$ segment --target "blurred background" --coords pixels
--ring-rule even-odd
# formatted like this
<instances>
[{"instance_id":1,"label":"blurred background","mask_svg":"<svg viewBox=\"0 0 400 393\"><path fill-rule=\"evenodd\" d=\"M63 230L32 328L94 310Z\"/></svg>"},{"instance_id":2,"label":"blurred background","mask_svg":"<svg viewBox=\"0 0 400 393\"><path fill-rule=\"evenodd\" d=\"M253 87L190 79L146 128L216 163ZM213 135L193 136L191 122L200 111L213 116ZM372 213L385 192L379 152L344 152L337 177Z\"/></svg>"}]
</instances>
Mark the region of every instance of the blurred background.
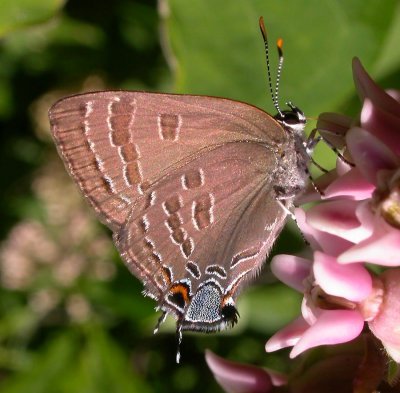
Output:
<instances>
[{"instance_id":1,"label":"blurred background","mask_svg":"<svg viewBox=\"0 0 400 393\"><path fill-rule=\"evenodd\" d=\"M281 84L281 102L291 100L314 119L323 111L338 111L351 115L359 108L352 81L351 58L358 55L372 76L385 87L400 87L398 38L400 34L400 10L398 1L360 0L345 1L313 0L304 3L294 0L191 0L120 0L108 1L70 0L1 0L0 15L0 190L0 389L1 393L82 392L220 392L204 362L205 348L231 359L285 371L290 367L287 350L268 355L263 351L266 338L299 314L300 295L276 282L266 265L257 281L241 295L238 306L241 317L238 325L230 331L210 335L185 333L182 346L182 364L175 365L174 321L169 318L157 336L152 333L158 316L153 301L141 295L142 285L125 268L113 246L109 231L98 222L64 169L50 136L47 109L60 97L80 92L110 88L215 95L246 101L273 113L273 108L267 86L264 50L258 24L258 16L264 16L272 48L272 71L276 70L275 42L278 37L284 38L285 63ZM303 243L295 226L290 223L274 247L274 253L300 253ZM316 160L329 168L336 158L320 147Z\"/></svg>"}]
</instances>

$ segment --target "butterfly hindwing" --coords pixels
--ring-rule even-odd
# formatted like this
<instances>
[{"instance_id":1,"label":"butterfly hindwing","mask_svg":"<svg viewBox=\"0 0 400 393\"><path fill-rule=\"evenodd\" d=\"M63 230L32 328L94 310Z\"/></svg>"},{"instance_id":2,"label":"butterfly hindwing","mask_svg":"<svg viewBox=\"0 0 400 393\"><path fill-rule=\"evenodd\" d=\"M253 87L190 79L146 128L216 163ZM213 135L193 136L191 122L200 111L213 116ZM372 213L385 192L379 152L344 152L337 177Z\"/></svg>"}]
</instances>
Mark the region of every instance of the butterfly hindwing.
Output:
<instances>
[{"instance_id":1,"label":"butterfly hindwing","mask_svg":"<svg viewBox=\"0 0 400 393\"><path fill-rule=\"evenodd\" d=\"M280 227L283 217L275 200L268 204L271 197L268 185L272 179L272 173L266 175L264 167L274 165L275 157L263 145L246 142L234 142L202 153L182 168L178 167L145 191L144 204L134 205L129 218L116 237L119 250L132 271L152 287L156 286L162 294L171 282L164 280L168 266L174 281L191 277L188 265L197 266L199 278L192 281L199 283L214 266L218 266L220 278L227 284L234 279L232 273L239 264L247 266L247 271L265 259L266 250L265 245ZM152 282L156 276L156 283Z\"/></svg>"}]
</instances>

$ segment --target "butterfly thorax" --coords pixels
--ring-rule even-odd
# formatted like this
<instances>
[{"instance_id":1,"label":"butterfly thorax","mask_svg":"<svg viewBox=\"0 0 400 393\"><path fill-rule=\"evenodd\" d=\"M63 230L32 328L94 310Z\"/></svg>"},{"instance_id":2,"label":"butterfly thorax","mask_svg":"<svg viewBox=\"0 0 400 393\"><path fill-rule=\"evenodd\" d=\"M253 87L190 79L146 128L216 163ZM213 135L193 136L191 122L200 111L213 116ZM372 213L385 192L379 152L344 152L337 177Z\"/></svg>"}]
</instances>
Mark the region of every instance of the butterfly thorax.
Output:
<instances>
[{"instance_id":1,"label":"butterfly thorax","mask_svg":"<svg viewBox=\"0 0 400 393\"><path fill-rule=\"evenodd\" d=\"M310 159L306 146L306 140L304 131L306 123L306 119L302 111L289 103L291 110L281 112L274 117L282 126L288 134L288 139L280 151L280 155L275 177L275 183L274 187L277 199L290 201L300 194L305 188L308 178L308 166Z\"/></svg>"}]
</instances>

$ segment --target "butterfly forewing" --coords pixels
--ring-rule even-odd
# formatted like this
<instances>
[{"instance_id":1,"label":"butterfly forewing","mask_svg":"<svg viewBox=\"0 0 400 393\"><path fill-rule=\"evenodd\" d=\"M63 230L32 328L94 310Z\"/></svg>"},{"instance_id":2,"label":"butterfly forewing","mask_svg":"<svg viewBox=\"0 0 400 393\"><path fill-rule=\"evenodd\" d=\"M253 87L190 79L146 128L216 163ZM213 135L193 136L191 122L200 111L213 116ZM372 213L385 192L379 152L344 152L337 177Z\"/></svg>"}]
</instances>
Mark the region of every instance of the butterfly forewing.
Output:
<instances>
[{"instance_id":1,"label":"butterfly forewing","mask_svg":"<svg viewBox=\"0 0 400 393\"><path fill-rule=\"evenodd\" d=\"M110 91L72 96L61 100L52 107L49 114L53 135L60 153L70 173L78 183L84 194L95 208L101 219L114 230L124 223L132 203L143 194L143 190L178 166L183 166L195 156L214 146L236 141L258 141L273 147L279 145L286 136L279 124L267 114L252 106L234 101L211 97ZM265 126L268 120L269 126Z\"/></svg>"},{"instance_id":2,"label":"butterfly forewing","mask_svg":"<svg viewBox=\"0 0 400 393\"><path fill-rule=\"evenodd\" d=\"M288 134L272 117L255 107L239 102L214 97L109 91L79 95L64 99L55 104L49 112L53 136L68 170L100 217L113 231L116 244L130 270L144 282L148 294L155 298L162 309L171 287L185 283L188 293L178 288L183 300L188 302L199 286L209 279L218 287L222 297L233 295L244 279L256 272L282 225L285 215L276 202L273 183L281 154L288 146ZM184 307L178 304L179 313L184 313Z\"/></svg>"}]
</instances>

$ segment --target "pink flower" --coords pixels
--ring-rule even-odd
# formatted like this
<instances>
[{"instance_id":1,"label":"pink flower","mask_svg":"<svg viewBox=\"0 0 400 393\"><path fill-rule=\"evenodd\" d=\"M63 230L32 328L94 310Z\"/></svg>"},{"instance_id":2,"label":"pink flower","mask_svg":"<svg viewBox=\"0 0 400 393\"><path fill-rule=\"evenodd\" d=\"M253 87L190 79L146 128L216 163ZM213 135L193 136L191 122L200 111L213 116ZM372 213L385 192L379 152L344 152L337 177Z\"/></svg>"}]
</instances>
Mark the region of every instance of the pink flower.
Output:
<instances>
[{"instance_id":1,"label":"pink flower","mask_svg":"<svg viewBox=\"0 0 400 393\"><path fill-rule=\"evenodd\" d=\"M232 393L268 393L274 391L273 386L278 386L286 383L286 378L275 372L270 373L265 369L249 365L234 362L226 360L216 355L210 351L206 351L206 360L209 367L212 371L218 383L223 387L225 392Z\"/></svg>"},{"instance_id":2,"label":"pink flower","mask_svg":"<svg viewBox=\"0 0 400 393\"><path fill-rule=\"evenodd\" d=\"M389 389L387 382L383 381L381 376L385 375L387 363L384 354L376 344L372 335L363 334L349 344L332 346L323 351L312 351L303 357L302 361L296 361L291 370L287 375L267 369L226 360L214 354L210 351L206 351L206 361L215 378L226 393L276 393L280 392L295 393L304 392L311 393L364 392L371 392L375 391L386 392L398 391L399 383L393 380Z\"/></svg>"},{"instance_id":3,"label":"pink flower","mask_svg":"<svg viewBox=\"0 0 400 393\"><path fill-rule=\"evenodd\" d=\"M353 120L348 117L332 113L323 113L318 120L317 127L325 140L342 153L338 155L336 168L315 181L317 188L323 191L320 195L312 187L299 199L299 203L314 202L313 207L306 209L298 208L295 212L298 224L312 251L310 259L289 255L277 255L271 263L272 272L283 282L303 294L300 316L269 339L265 348L269 352L286 347L293 347L290 353L291 358L320 345L329 345L324 351L314 352L303 364L309 365L288 376L275 379L273 371L230 362L208 352L207 361L217 380L227 392L274 392L278 383L285 383L286 392L355 391L390 391L396 382L388 384L387 355L400 364L400 96L400 91L383 91L369 76L357 58L353 62L354 81L363 105L359 119ZM344 356L336 356L340 348L346 348ZM329 353L336 355L330 359Z\"/></svg>"},{"instance_id":4,"label":"pink flower","mask_svg":"<svg viewBox=\"0 0 400 393\"><path fill-rule=\"evenodd\" d=\"M304 201L319 200L316 205L307 210L297 209L296 216L301 229L314 251L312 261L288 255L276 256L272 262L272 270L279 279L304 294L300 317L272 337L266 344L267 351L272 351L288 346L293 346L290 356L294 357L312 347L346 342L358 337L366 323L394 359L400 362L400 299L400 269L389 269L380 275L372 273L366 264L394 267L400 266L400 112L399 93L392 91L387 93L374 83L356 58L353 63L354 80L360 96L364 101L359 123L335 114L321 114L318 123L322 136L338 149L344 149L345 161L339 158L335 170L321 177L316 183L324 193L323 197L312 191L303 197Z\"/></svg>"},{"instance_id":5,"label":"pink flower","mask_svg":"<svg viewBox=\"0 0 400 393\"><path fill-rule=\"evenodd\" d=\"M271 266L273 273L282 281L288 285L304 293L302 305L302 315L271 338L266 345L266 351L271 352L289 346L293 346L290 357L294 357L307 349L320 345L328 345L346 342L356 338L362 331L365 320L369 320L377 314L378 308L382 300L382 290L379 279L373 280L367 269L361 264L342 265L337 262L336 258L316 250L313 261L288 255L280 255L275 257Z\"/></svg>"}]
</instances>

